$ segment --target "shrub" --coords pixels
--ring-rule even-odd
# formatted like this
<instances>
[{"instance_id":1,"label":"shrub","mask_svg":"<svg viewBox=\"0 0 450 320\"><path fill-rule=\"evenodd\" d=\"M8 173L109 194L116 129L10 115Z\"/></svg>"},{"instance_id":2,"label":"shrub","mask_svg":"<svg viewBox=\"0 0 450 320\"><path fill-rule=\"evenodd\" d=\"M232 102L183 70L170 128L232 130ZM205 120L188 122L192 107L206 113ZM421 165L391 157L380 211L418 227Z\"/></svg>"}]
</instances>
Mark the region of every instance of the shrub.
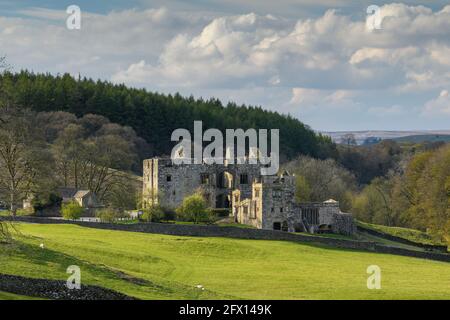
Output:
<instances>
[{"instance_id":1,"label":"shrub","mask_svg":"<svg viewBox=\"0 0 450 320\"><path fill-rule=\"evenodd\" d=\"M205 200L201 194L197 192L194 194L185 198L182 204L176 211L178 219L183 221L187 221L196 223L205 222L209 222L212 220L213 212L208 208Z\"/></svg>"},{"instance_id":2,"label":"shrub","mask_svg":"<svg viewBox=\"0 0 450 320\"><path fill-rule=\"evenodd\" d=\"M105 209L100 209L96 211L95 216L100 219L101 222L113 223L117 221L120 218L125 217L125 215L122 211L111 208L103 208Z\"/></svg>"},{"instance_id":3,"label":"shrub","mask_svg":"<svg viewBox=\"0 0 450 320\"><path fill-rule=\"evenodd\" d=\"M67 203L62 204L61 210L62 214L62 216L66 219L79 219L84 211L84 210L76 201L72 201Z\"/></svg>"},{"instance_id":4,"label":"shrub","mask_svg":"<svg viewBox=\"0 0 450 320\"><path fill-rule=\"evenodd\" d=\"M60 207L62 200L62 198L55 194L51 193L46 197L41 195L37 195L32 201L32 205L34 210L34 212L45 210L50 208L54 208L56 206Z\"/></svg>"},{"instance_id":5,"label":"shrub","mask_svg":"<svg viewBox=\"0 0 450 320\"><path fill-rule=\"evenodd\" d=\"M141 217L142 220L149 222L158 222L162 221L165 217L165 213L162 207L158 205L154 205L148 208L144 209L143 208L143 213Z\"/></svg>"}]
</instances>

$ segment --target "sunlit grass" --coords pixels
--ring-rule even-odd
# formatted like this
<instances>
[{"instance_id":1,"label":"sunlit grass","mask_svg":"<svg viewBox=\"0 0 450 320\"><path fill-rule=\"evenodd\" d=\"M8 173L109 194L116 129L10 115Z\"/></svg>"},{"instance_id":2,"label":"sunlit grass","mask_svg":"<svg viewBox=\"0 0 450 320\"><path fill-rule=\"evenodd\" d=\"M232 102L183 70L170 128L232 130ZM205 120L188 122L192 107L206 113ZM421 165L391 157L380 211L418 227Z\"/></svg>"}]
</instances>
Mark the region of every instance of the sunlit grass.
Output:
<instances>
[{"instance_id":1,"label":"sunlit grass","mask_svg":"<svg viewBox=\"0 0 450 320\"><path fill-rule=\"evenodd\" d=\"M442 245L444 244L434 240L431 236L424 232L418 230L406 228L396 227L390 227L386 226L367 223L359 221L357 223L363 227L377 231L383 233L401 238L414 242L424 244L433 245L437 244Z\"/></svg>"},{"instance_id":2,"label":"sunlit grass","mask_svg":"<svg viewBox=\"0 0 450 320\"><path fill-rule=\"evenodd\" d=\"M66 268L70 265L80 265L82 272L82 281L87 284L99 285L141 298L152 299L343 299L450 299L450 263L439 262L392 255L353 251L280 241L250 240L219 238L185 237L93 229L72 225L51 225L19 224L18 228L24 236L18 237L16 245L0 246L0 270L4 273L40 278L67 279ZM382 290L367 290L367 266L376 264L382 269ZM205 291L195 288L199 283L205 287ZM45 249L38 248L42 242Z\"/></svg>"}]
</instances>

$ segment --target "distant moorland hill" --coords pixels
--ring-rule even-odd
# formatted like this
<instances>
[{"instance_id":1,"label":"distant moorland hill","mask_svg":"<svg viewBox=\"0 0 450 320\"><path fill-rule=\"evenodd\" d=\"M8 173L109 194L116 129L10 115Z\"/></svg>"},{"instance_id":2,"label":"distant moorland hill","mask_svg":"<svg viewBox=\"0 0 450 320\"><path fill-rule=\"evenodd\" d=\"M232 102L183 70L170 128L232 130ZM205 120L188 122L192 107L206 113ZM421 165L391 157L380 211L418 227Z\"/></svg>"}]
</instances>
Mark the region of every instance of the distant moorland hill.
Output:
<instances>
[{"instance_id":1,"label":"distant moorland hill","mask_svg":"<svg viewBox=\"0 0 450 320\"><path fill-rule=\"evenodd\" d=\"M169 95L150 92L144 89L136 89L103 81L96 81L84 78L76 79L67 74L55 76L48 74L36 74L25 71L18 73L5 72L0 77L0 82L2 89L2 94L10 98L14 104L37 111L65 111L73 113L80 117L90 113L101 115L118 124L130 126L153 147L154 155L169 154L174 143L170 143L171 133L178 128L184 128L192 130L194 120L203 120L203 130L210 128L216 128L223 130L230 128L280 129L280 146L282 157L291 158L301 154L322 158L328 157L335 152L335 147L330 138L316 133L306 125L291 116L265 110L259 107L239 106L233 103L229 103L225 106L217 99L203 100L192 97L183 97L179 94Z\"/></svg>"},{"instance_id":2,"label":"distant moorland hill","mask_svg":"<svg viewBox=\"0 0 450 320\"><path fill-rule=\"evenodd\" d=\"M400 143L414 143L433 142L450 142L450 134L443 135L437 134L431 134L425 135L415 135L403 137L392 139L393 140Z\"/></svg>"},{"instance_id":3,"label":"distant moorland hill","mask_svg":"<svg viewBox=\"0 0 450 320\"><path fill-rule=\"evenodd\" d=\"M370 141L374 139L381 140L394 140L400 142L413 142L418 143L423 142L450 141L450 130L432 130L400 131L392 131L370 130L365 131L346 131L324 132L321 133L332 138L333 141L340 144L345 136L352 135L355 139L356 143L360 145L365 143L365 141Z\"/></svg>"}]
</instances>

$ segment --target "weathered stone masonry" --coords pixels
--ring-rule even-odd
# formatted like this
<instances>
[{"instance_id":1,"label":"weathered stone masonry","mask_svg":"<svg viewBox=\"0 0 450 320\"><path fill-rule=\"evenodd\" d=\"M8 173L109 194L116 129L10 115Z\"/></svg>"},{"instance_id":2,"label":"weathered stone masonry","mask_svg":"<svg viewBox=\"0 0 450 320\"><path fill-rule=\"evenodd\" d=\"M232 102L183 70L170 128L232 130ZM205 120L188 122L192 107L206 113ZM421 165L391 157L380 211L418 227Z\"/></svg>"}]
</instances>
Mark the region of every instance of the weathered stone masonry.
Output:
<instances>
[{"instance_id":1,"label":"weathered stone masonry","mask_svg":"<svg viewBox=\"0 0 450 320\"><path fill-rule=\"evenodd\" d=\"M290 175L287 171L278 176L262 176L252 184L252 192L250 198L244 198L239 190L233 191L233 214L236 222L252 225L258 228L278 230L293 232L307 232L311 233L326 232L340 233L349 235L356 232L356 227L351 215L340 211L338 202L331 200L319 203L311 203L297 204L295 201L295 176Z\"/></svg>"},{"instance_id":2,"label":"weathered stone masonry","mask_svg":"<svg viewBox=\"0 0 450 320\"><path fill-rule=\"evenodd\" d=\"M144 208L158 203L168 208L175 208L179 206L185 197L200 189L211 207L216 208L231 208L231 214L236 222L251 225L259 229L278 230L293 232L330 232L346 234L353 234L356 230L352 215L340 212L338 202L331 200L321 203L296 204L295 199L295 176L285 172L278 176L261 176L261 165L257 164L223 164L190 164L174 165L171 159L153 158L144 161L143 192L143 204Z\"/></svg>"},{"instance_id":3,"label":"weathered stone masonry","mask_svg":"<svg viewBox=\"0 0 450 320\"><path fill-rule=\"evenodd\" d=\"M203 164L191 164L173 165L171 159L166 159L157 158L153 159L144 160L143 193L143 202L145 207L158 202L166 207L175 208L181 204L184 198L199 189L203 191L207 200L211 207L216 208L228 208L230 205L230 196L233 189L237 188L243 192L245 196L249 196L251 191L251 181L260 175L260 165L254 164L226 164L222 165L216 164L211 165Z\"/></svg>"}]
</instances>

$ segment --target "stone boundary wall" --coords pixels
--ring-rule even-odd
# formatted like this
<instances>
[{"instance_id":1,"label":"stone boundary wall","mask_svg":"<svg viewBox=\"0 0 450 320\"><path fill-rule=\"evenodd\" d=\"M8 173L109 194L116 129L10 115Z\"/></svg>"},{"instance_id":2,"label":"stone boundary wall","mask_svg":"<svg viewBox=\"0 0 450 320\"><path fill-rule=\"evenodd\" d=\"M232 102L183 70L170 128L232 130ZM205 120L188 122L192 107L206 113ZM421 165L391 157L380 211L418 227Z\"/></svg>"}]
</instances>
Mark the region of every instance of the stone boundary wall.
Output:
<instances>
[{"instance_id":1,"label":"stone boundary wall","mask_svg":"<svg viewBox=\"0 0 450 320\"><path fill-rule=\"evenodd\" d=\"M433 251L438 251L443 253L447 253L449 251L448 250L447 246L443 245L430 245L416 242L403 238L391 235L371 229L360 226L357 226L357 230L363 232L388 240L394 241L408 245L410 245L422 248L426 250Z\"/></svg>"},{"instance_id":2,"label":"stone boundary wall","mask_svg":"<svg viewBox=\"0 0 450 320\"><path fill-rule=\"evenodd\" d=\"M222 237L244 239L267 240L278 240L305 243L318 244L345 249L360 250L406 256L448 262L450 262L450 254L417 251L382 245L378 244L374 242L337 239L317 236L303 235L271 230L251 229L247 228L194 225L163 224L159 223L121 224L110 223L73 221L58 219L27 217L17 217L13 219L10 217L0 217L0 220L21 222L51 224L73 224L85 227L110 230L148 233L181 236L218 237Z\"/></svg>"},{"instance_id":3,"label":"stone boundary wall","mask_svg":"<svg viewBox=\"0 0 450 320\"><path fill-rule=\"evenodd\" d=\"M109 289L96 286L86 285L81 285L81 290L71 290L66 287L66 281L58 280L38 279L12 275L0 274L0 291L33 297L56 300L135 300L137 299Z\"/></svg>"}]
</instances>

